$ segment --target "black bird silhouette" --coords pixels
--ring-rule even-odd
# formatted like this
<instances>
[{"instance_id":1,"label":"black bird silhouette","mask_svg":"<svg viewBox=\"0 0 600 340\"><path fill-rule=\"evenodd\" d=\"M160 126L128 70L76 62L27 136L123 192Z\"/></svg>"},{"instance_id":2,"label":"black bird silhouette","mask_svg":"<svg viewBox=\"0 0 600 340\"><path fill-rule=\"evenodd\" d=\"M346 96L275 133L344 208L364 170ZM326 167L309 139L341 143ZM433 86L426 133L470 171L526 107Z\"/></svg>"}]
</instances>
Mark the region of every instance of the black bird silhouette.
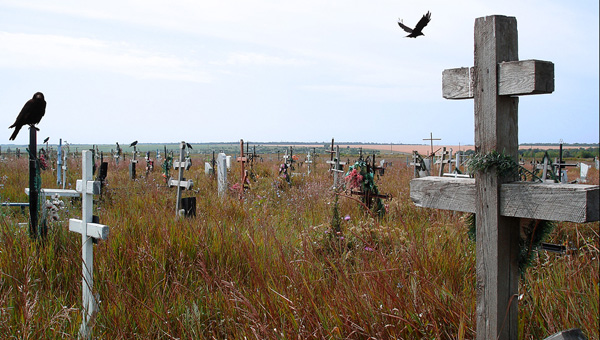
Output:
<instances>
[{"instance_id":1,"label":"black bird silhouette","mask_svg":"<svg viewBox=\"0 0 600 340\"><path fill-rule=\"evenodd\" d=\"M46 103L44 99L44 95L40 92L36 92L31 99L27 101L13 124L8 128L15 128L15 129L9 140L14 140L17 136L19 132L23 125L29 125L33 127L36 124L40 122L45 113Z\"/></svg>"},{"instance_id":2,"label":"black bird silhouette","mask_svg":"<svg viewBox=\"0 0 600 340\"><path fill-rule=\"evenodd\" d=\"M398 25L405 31L409 33L410 34L405 37L415 38L421 35L425 35L422 32L423 28L431 21L431 14L429 11L424 15L422 17L417 24L413 30L409 27L403 24L402 20L398 20Z\"/></svg>"},{"instance_id":3,"label":"black bird silhouette","mask_svg":"<svg viewBox=\"0 0 600 340\"><path fill-rule=\"evenodd\" d=\"M138 141L137 140L133 142L130 144L130 147L132 147L136 145L137 145Z\"/></svg>"},{"instance_id":4,"label":"black bird silhouette","mask_svg":"<svg viewBox=\"0 0 600 340\"><path fill-rule=\"evenodd\" d=\"M186 144L189 149L193 149L191 145L192 144L187 143Z\"/></svg>"},{"instance_id":5,"label":"black bird silhouette","mask_svg":"<svg viewBox=\"0 0 600 340\"><path fill-rule=\"evenodd\" d=\"M48 137L44 139L43 143L47 143L48 142L50 137Z\"/></svg>"}]
</instances>

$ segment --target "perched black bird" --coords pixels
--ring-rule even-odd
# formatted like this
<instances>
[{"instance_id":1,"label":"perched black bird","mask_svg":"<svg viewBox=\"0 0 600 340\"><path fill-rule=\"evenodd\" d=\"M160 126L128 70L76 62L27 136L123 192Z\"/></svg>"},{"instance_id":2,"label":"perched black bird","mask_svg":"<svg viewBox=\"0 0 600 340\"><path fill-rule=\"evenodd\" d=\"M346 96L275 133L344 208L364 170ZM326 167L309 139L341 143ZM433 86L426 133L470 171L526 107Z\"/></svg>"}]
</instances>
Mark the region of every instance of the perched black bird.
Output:
<instances>
[{"instance_id":1,"label":"perched black bird","mask_svg":"<svg viewBox=\"0 0 600 340\"><path fill-rule=\"evenodd\" d=\"M189 149L193 149L191 145L192 144L187 143L186 144Z\"/></svg>"},{"instance_id":2,"label":"perched black bird","mask_svg":"<svg viewBox=\"0 0 600 340\"><path fill-rule=\"evenodd\" d=\"M48 142L50 137L48 137L44 139L43 143L47 143Z\"/></svg>"},{"instance_id":3,"label":"perched black bird","mask_svg":"<svg viewBox=\"0 0 600 340\"><path fill-rule=\"evenodd\" d=\"M137 140L133 142L130 144L130 147L132 147L136 145L137 145L138 141Z\"/></svg>"},{"instance_id":4,"label":"perched black bird","mask_svg":"<svg viewBox=\"0 0 600 340\"><path fill-rule=\"evenodd\" d=\"M40 92L36 92L31 99L27 101L13 124L8 128L15 128L15 129L9 140L14 140L17 136L19 132L23 125L28 125L33 126L40 122L45 113L46 103L44 99L44 95Z\"/></svg>"},{"instance_id":5,"label":"perched black bird","mask_svg":"<svg viewBox=\"0 0 600 340\"><path fill-rule=\"evenodd\" d=\"M422 17L417 24L413 30L409 27L403 24L402 20L398 20L398 25L405 31L409 33L406 37L416 38L417 36L424 35L422 32L423 28L431 21L431 14L429 11L424 15Z\"/></svg>"}]
</instances>

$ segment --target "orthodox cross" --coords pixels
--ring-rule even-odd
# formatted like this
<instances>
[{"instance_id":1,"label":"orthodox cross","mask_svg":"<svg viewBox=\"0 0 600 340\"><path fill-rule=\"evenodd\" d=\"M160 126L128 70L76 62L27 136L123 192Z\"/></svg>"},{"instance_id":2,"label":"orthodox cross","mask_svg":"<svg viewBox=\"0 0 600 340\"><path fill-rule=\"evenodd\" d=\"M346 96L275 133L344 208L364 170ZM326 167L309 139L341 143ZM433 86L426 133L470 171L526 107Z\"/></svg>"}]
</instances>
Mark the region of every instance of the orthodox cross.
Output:
<instances>
[{"instance_id":1,"label":"orthodox cross","mask_svg":"<svg viewBox=\"0 0 600 340\"><path fill-rule=\"evenodd\" d=\"M459 179L436 177L419 178L411 180L411 198L416 205L425 207L472 212L476 214L477 339L518 339L518 284L519 274L517 257L519 250L519 218L527 218L560 221L586 222L598 220L598 186L517 182L499 176L495 166L488 170L475 172L475 179ZM475 148L477 153L482 155L495 151L509 155L517 162L518 158L518 96L524 95L550 93L554 91L554 66L551 62L535 60L518 61L517 18L496 15L476 19L474 31L475 47L474 67L444 70L442 77L443 96L448 99L474 99L475 127Z\"/></svg>"}]
</instances>

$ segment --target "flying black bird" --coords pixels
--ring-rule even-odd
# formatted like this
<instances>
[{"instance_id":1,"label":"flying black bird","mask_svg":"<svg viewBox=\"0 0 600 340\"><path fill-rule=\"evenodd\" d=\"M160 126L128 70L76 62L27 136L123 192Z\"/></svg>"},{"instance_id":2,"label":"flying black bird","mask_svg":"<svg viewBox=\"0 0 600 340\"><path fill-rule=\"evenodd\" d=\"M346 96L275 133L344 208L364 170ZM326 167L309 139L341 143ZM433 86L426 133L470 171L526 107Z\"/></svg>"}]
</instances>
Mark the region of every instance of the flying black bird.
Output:
<instances>
[{"instance_id":1,"label":"flying black bird","mask_svg":"<svg viewBox=\"0 0 600 340\"><path fill-rule=\"evenodd\" d=\"M43 143L47 143L48 142L50 137L48 137L44 139Z\"/></svg>"},{"instance_id":2,"label":"flying black bird","mask_svg":"<svg viewBox=\"0 0 600 340\"><path fill-rule=\"evenodd\" d=\"M417 24L413 30L409 27L403 24L402 20L398 20L398 25L405 31L409 33L410 34L405 37L416 38L417 36L424 35L422 31L425 26L430 22L431 18L431 14L429 11L424 15L422 17Z\"/></svg>"},{"instance_id":3,"label":"flying black bird","mask_svg":"<svg viewBox=\"0 0 600 340\"><path fill-rule=\"evenodd\" d=\"M137 140L133 142L130 144L130 147L132 147L136 145L137 145L138 141Z\"/></svg>"},{"instance_id":4,"label":"flying black bird","mask_svg":"<svg viewBox=\"0 0 600 340\"><path fill-rule=\"evenodd\" d=\"M23 125L28 125L33 126L40 122L45 113L46 103L44 99L44 95L40 92L36 92L31 99L27 101L13 124L8 128L15 128L15 129L9 140L14 140L17 136L19 132Z\"/></svg>"}]
</instances>

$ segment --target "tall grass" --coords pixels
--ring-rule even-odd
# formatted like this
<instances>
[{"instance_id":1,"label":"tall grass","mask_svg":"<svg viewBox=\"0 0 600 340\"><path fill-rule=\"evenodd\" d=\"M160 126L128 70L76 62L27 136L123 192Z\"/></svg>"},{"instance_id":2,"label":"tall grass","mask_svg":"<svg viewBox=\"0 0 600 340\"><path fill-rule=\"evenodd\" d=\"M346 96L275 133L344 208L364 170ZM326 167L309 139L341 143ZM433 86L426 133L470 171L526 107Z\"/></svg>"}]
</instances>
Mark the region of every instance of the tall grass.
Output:
<instances>
[{"instance_id":1,"label":"tall grass","mask_svg":"<svg viewBox=\"0 0 600 340\"><path fill-rule=\"evenodd\" d=\"M111 164L103 197L96 197L95 211L102 223L110 226L110 238L99 242L94 249L94 288L100 299L93 335L101 339L293 339L470 339L475 337L475 246L468 238L462 213L416 208L410 200L408 183L413 172L397 159L378 183L380 191L395 197L386 203L388 212L381 220L373 220L356 202L339 196L339 215L351 217L341 221L341 233L333 236L330 225L334 201L330 178L322 161L310 176L295 176L291 186L276 177L277 165L273 160L255 164L256 180L241 202L235 192L222 199L217 198L216 178L205 176L202 167L194 165L185 176L194 180L195 188L183 196L197 196L197 217L175 219L175 189L165 187L158 168L146 178L139 168L137 180L128 179L127 163ZM46 243L31 242L26 227L18 226L29 218L17 208L0 208L0 338L37 339L75 339L81 320L81 282L80 235L68 231L68 218L80 216L80 202L67 200L67 210L61 211L61 221L52 223ZM574 250L564 257L540 252L533 266L520 281L519 324L521 339L539 339L566 328L579 327L592 339L598 339L599 223L583 224L559 223L551 237L553 242L569 244ZM0 199L15 202L27 201L23 189L27 184L27 159L0 162ZM73 186L80 173L80 159L70 162L67 181ZM56 187L54 173L45 170L42 181L44 187ZM235 167L229 174L230 184L240 179ZM591 180L598 184L598 173L594 170Z\"/></svg>"}]
</instances>

